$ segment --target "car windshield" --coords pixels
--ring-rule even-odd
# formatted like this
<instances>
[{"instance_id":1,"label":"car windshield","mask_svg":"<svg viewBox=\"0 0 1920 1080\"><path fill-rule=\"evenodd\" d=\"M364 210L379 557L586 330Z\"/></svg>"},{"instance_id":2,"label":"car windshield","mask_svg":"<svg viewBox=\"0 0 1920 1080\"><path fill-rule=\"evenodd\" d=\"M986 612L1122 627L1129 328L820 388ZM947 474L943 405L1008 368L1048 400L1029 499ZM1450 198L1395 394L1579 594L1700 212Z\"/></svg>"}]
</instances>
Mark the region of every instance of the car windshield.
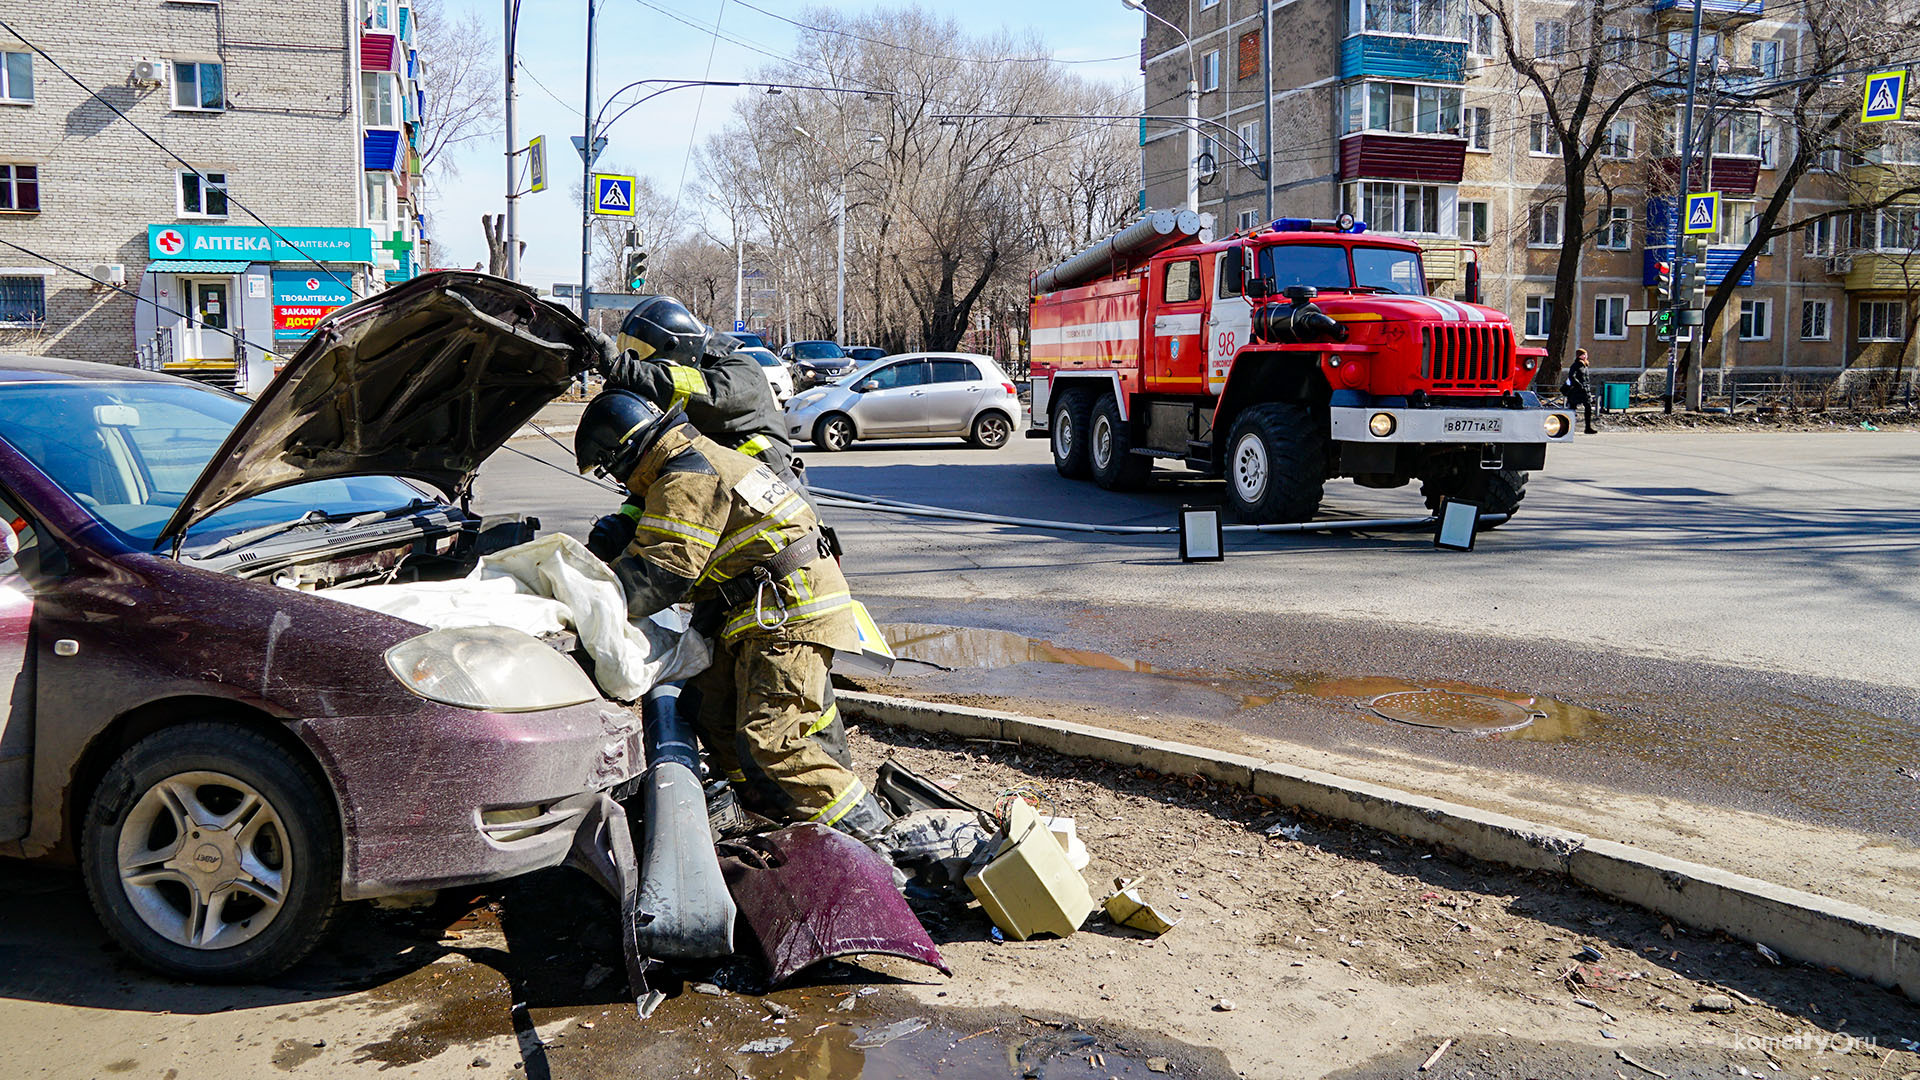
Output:
<instances>
[{"instance_id":1,"label":"car windshield","mask_svg":"<svg viewBox=\"0 0 1920 1080\"><path fill-rule=\"evenodd\" d=\"M1426 291L1419 253L1402 249L1358 246L1352 249L1350 267L1347 247L1336 245L1302 244L1279 244L1263 247L1260 252L1260 274L1272 278L1276 297L1292 286L1303 285L1322 290L1348 290L1356 287L1363 290L1423 296Z\"/></svg>"},{"instance_id":2,"label":"car windshield","mask_svg":"<svg viewBox=\"0 0 1920 1080\"><path fill-rule=\"evenodd\" d=\"M804 360L842 358L846 355L837 343L829 341L804 341L794 343L791 347L793 356L797 359Z\"/></svg>"},{"instance_id":3,"label":"car windshield","mask_svg":"<svg viewBox=\"0 0 1920 1080\"><path fill-rule=\"evenodd\" d=\"M138 546L151 546L193 482L249 407L245 401L188 384L83 382L0 385L0 436L105 524ZM422 491L397 477L379 476L328 479L298 484L238 502L202 520L191 529L194 546L243 530L297 518L311 511L346 515L401 508L422 497Z\"/></svg>"},{"instance_id":4,"label":"car windshield","mask_svg":"<svg viewBox=\"0 0 1920 1080\"><path fill-rule=\"evenodd\" d=\"M775 354L762 348L749 348L743 350L755 359L762 367L775 368L784 366Z\"/></svg>"}]
</instances>

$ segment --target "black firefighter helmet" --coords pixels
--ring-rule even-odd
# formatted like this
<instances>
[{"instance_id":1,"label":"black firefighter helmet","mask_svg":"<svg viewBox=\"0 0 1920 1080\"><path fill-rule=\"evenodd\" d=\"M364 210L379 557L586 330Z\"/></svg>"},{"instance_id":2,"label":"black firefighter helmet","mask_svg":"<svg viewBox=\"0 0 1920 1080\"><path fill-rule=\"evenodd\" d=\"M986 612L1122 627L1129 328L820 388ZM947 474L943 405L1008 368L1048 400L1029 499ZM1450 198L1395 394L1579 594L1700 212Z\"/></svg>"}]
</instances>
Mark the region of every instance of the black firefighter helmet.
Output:
<instances>
[{"instance_id":1,"label":"black firefighter helmet","mask_svg":"<svg viewBox=\"0 0 1920 1080\"><path fill-rule=\"evenodd\" d=\"M645 297L629 311L619 330L617 345L624 350L632 350L642 359L657 357L676 364L693 366L699 363L706 347L708 329L679 300L667 294Z\"/></svg>"},{"instance_id":2,"label":"black firefighter helmet","mask_svg":"<svg viewBox=\"0 0 1920 1080\"><path fill-rule=\"evenodd\" d=\"M580 473L596 472L624 482L644 454L667 428L670 418L650 401L630 391L615 389L603 391L591 400L582 414L575 435L576 464Z\"/></svg>"}]
</instances>

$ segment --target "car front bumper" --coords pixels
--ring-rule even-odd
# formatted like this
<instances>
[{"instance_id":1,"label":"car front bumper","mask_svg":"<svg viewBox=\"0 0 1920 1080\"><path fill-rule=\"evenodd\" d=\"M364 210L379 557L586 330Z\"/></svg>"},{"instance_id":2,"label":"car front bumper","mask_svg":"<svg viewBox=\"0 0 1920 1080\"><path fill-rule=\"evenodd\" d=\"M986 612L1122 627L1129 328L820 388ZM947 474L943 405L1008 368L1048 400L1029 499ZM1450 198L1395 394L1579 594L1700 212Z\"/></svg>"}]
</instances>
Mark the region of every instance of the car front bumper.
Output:
<instances>
[{"instance_id":1,"label":"car front bumper","mask_svg":"<svg viewBox=\"0 0 1920 1080\"><path fill-rule=\"evenodd\" d=\"M1513 443L1557 443L1570 441L1574 427L1571 411L1539 408L1512 409L1492 407L1468 408L1428 408L1335 406L1330 409L1331 437L1338 441L1387 444L1457 443L1466 444ZM1393 428L1386 436L1376 435L1369 426L1374 417L1383 414L1393 418ZM1562 433L1554 437L1547 433L1548 417L1562 417Z\"/></svg>"},{"instance_id":2,"label":"car front bumper","mask_svg":"<svg viewBox=\"0 0 1920 1080\"><path fill-rule=\"evenodd\" d=\"M614 792L638 777L645 767L639 714L603 699L572 707L523 713L471 711L429 703L409 714L338 717L299 722L295 729L324 765L339 799L343 834L342 896L349 899L499 880L562 863L573 847L575 833L603 793Z\"/></svg>"}]
</instances>

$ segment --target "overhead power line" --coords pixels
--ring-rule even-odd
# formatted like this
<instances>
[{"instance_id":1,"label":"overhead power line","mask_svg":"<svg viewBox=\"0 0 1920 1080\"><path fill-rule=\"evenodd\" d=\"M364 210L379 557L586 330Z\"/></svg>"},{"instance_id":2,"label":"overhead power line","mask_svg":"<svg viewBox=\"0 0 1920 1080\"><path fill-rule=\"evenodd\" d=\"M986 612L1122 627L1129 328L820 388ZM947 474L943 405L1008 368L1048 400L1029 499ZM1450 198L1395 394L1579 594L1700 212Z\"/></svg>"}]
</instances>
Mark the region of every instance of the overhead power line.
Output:
<instances>
[{"instance_id":1,"label":"overhead power line","mask_svg":"<svg viewBox=\"0 0 1920 1080\"><path fill-rule=\"evenodd\" d=\"M735 0L742 6L800 29L852 39L931 59L952 62L988 64L1028 63L1051 64L1084 64L1112 62L1136 58L1136 54L1131 53L1108 57L1074 60L1064 60L1049 56L1031 57L1003 57L991 58L956 56L924 51L889 41L833 27L825 27L794 19L758 6L745 0Z\"/></svg>"}]
</instances>

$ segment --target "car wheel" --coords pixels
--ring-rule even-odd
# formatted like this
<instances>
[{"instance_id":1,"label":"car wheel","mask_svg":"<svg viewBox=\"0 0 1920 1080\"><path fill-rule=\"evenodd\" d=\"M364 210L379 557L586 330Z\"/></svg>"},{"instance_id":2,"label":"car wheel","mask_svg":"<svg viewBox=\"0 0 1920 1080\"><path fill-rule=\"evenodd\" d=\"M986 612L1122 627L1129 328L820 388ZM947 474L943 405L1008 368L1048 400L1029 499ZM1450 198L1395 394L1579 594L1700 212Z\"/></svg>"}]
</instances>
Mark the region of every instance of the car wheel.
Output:
<instances>
[{"instance_id":1,"label":"car wheel","mask_svg":"<svg viewBox=\"0 0 1920 1080\"><path fill-rule=\"evenodd\" d=\"M1300 522L1313 518L1324 492L1328 435L1308 405L1289 402L1271 402L1248 408L1235 420L1228 442L1225 466L1230 500L1242 522L1257 524Z\"/></svg>"},{"instance_id":2,"label":"car wheel","mask_svg":"<svg viewBox=\"0 0 1920 1080\"><path fill-rule=\"evenodd\" d=\"M1086 478L1089 470L1086 436L1092 402L1089 394L1079 390L1069 390L1060 394L1053 407L1050 419L1050 440L1053 459L1059 476L1069 478Z\"/></svg>"},{"instance_id":3,"label":"car wheel","mask_svg":"<svg viewBox=\"0 0 1920 1080\"><path fill-rule=\"evenodd\" d=\"M820 418L816 423L812 440L816 447L826 452L839 452L845 450L855 441L856 433L851 419L843 413L831 413Z\"/></svg>"},{"instance_id":4,"label":"car wheel","mask_svg":"<svg viewBox=\"0 0 1920 1080\"><path fill-rule=\"evenodd\" d=\"M1140 487L1148 480L1152 467L1151 459L1132 453L1131 426L1121 416L1117 400L1110 394L1100 396L1093 406L1088 427L1087 452L1090 473L1097 484L1109 490L1125 490Z\"/></svg>"},{"instance_id":5,"label":"car wheel","mask_svg":"<svg viewBox=\"0 0 1920 1080\"><path fill-rule=\"evenodd\" d=\"M1513 515L1524 498L1527 473L1516 470L1485 470L1470 466L1454 469L1422 481L1422 495L1430 511L1438 513L1443 497L1474 503L1479 506L1481 514ZM1495 528L1498 524L1479 524L1481 530Z\"/></svg>"},{"instance_id":6,"label":"car wheel","mask_svg":"<svg viewBox=\"0 0 1920 1080\"><path fill-rule=\"evenodd\" d=\"M1004 447L1010 439L1012 432L1012 422L1003 414L993 410L980 415L974 422L969 437L969 442L977 448L993 450Z\"/></svg>"},{"instance_id":7,"label":"car wheel","mask_svg":"<svg viewBox=\"0 0 1920 1080\"><path fill-rule=\"evenodd\" d=\"M297 964L318 943L339 904L341 854L336 813L322 781L291 752L259 733L226 723L194 723L161 730L136 742L111 765L88 801L81 838L81 864L89 897L108 933L141 963L169 975L197 981L259 981Z\"/></svg>"}]
</instances>

